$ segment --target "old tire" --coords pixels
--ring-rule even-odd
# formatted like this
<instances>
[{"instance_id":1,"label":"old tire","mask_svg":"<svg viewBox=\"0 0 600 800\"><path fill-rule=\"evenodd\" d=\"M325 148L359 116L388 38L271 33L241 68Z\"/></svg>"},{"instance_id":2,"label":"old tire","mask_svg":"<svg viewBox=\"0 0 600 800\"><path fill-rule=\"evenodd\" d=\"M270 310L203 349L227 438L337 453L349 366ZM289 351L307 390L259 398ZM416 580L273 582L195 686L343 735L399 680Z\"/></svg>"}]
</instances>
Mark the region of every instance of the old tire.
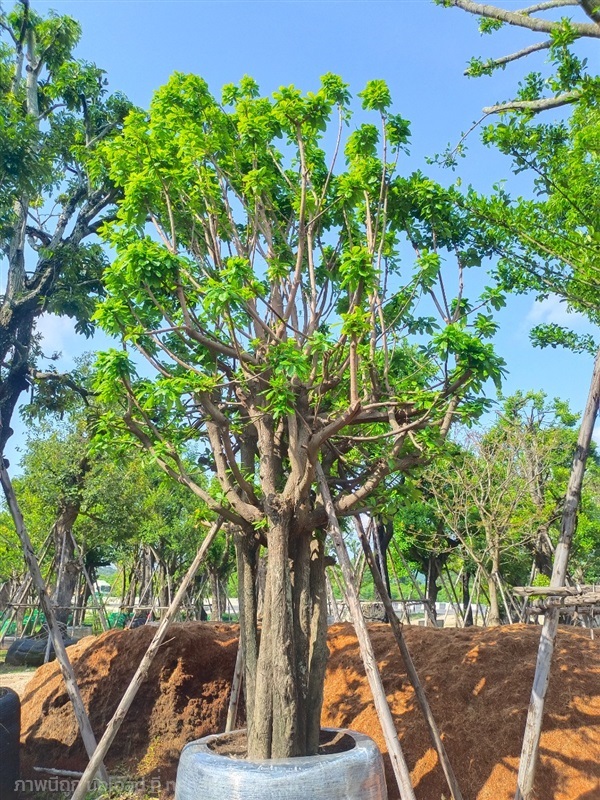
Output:
<instances>
[{"instance_id":1,"label":"old tire","mask_svg":"<svg viewBox=\"0 0 600 800\"><path fill-rule=\"evenodd\" d=\"M362 734L352 731L342 730L354 740L354 748L341 753L265 761L249 761L216 754L208 746L220 736L209 736L186 745L181 753L176 780L175 800L263 800L364 800L388 800L381 754L372 739Z\"/></svg>"},{"instance_id":2,"label":"old tire","mask_svg":"<svg viewBox=\"0 0 600 800\"><path fill-rule=\"evenodd\" d=\"M33 666L37 667L44 664L45 656L48 642L48 638L23 638L14 640L8 650L5 659L5 663L14 666ZM63 641L66 648L76 643L76 640L63 635ZM50 643L49 660L51 661L55 659L55 651L52 643Z\"/></svg>"},{"instance_id":3,"label":"old tire","mask_svg":"<svg viewBox=\"0 0 600 800\"><path fill-rule=\"evenodd\" d=\"M16 785L20 775L20 699L16 692L9 688L0 687L0 796L2 800L17 797Z\"/></svg>"}]
</instances>

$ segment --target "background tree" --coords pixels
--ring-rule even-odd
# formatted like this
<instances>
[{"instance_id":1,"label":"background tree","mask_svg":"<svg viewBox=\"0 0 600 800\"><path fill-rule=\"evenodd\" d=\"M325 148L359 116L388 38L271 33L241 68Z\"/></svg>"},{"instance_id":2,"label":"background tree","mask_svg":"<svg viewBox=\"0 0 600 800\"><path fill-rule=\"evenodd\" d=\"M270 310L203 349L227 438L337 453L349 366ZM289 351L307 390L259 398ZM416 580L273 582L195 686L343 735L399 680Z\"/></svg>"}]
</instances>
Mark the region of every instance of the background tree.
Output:
<instances>
[{"instance_id":1,"label":"background tree","mask_svg":"<svg viewBox=\"0 0 600 800\"><path fill-rule=\"evenodd\" d=\"M105 419L106 447L114 447L114 436L131 434L153 451L157 462L236 528L250 757L283 757L317 752L326 652L326 604L323 533L328 517L313 489L317 460L324 465L340 517L360 512L388 474L409 470L446 433L454 416L481 408L477 398L487 377L500 378L501 364L483 338L494 330L488 309L497 299L491 288L475 308L465 298L462 277L470 267L480 266L486 243L474 242L468 218L457 209L454 195L419 174L401 179L395 170L408 138L408 122L390 112L390 94L383 81L371 81L360 95L364 110L375 114L379 124L361 124L341 142L350 114L348 89L337 76L325 75L318 92L305 94L286 86L269 98L261 97L251 78L224 89L222 105L213 98L201 78L177 74L154 97L149 112L129 115L122 138L103 148L110 177L123 193L116 223L104 229L117 254L104 279L107 295L96 316L104 328L144 355L157 373L156 379L138 378L126 349L100 355L98 390L105 400L122 402L124 415ZM218 478L218 492L208 491L182 458L182 447L204 434ZM262 634L257 640L255 589L258 544L269 546ZM418 358L402 343L413 334ZM459 288L451 293L450 258ZM327 128L337 109L338 131ZM374 441L380 445L375 458L366 445Z\"/></svg>"},{"instance_id":2,"label":"background tree","mask_svg":"<svg viewBox=\"0 0 600 800\"><path fill-rule=\"evenodd\" d=\"M102 248L89 240L108 216L115 196L112 187L105 181L91 182L86 164L98 143L114 134L130 106L121 95L107 95L103 70L75 58L72 54L82 32L74 19L51 12L45 19L31 9L28 0L20 0L8 14L0 8L0 33L3 39L0 54L0 180L0 246L8 265L6 284L0 307L0 453L11 434L11 417L21 394L30 384L30 374L40 353L35 334L35 322L44 311L76 318L76 329L89 335L93 327L90 320L105 258Z\"/></svg>"}]
</instances>

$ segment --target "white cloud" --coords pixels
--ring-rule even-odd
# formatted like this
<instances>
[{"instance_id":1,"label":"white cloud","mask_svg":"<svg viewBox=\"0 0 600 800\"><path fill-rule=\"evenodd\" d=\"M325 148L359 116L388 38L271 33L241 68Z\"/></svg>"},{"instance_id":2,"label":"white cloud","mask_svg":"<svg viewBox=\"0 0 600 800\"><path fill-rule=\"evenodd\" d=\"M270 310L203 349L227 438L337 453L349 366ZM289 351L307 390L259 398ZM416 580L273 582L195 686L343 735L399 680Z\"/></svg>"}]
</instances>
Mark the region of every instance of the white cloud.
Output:
<instances>
[{"instance_id":1,"label":"white cloud","mask_svg":"<svg viewBox=\"0 0 600 800\"><path fill-rule=\"evenodd\" d=\"M43 314L39 319L35 331L42 336L41 348L44 355L47 359L56 353L61 353L61 358L55 363L63 369L73 366L73 346L77 336L74 329L74 321L67 317L60 317L49 314Z\"/></svg>"},{"instance_id":2,"label":"white cloud","mask_svg":"<svg viewBox=\"0 0 600 800\"><path fill-rule=\"evenodd\" d=\"M552 295L541 301L534 301L526 317L526 322L532 326L542 324L557 324L563 326L567 326L571 328L580 329L589 325L589 323L585 316L577 312L570 312L566 304L559 296Z\"/></svg>"}]
</instances>

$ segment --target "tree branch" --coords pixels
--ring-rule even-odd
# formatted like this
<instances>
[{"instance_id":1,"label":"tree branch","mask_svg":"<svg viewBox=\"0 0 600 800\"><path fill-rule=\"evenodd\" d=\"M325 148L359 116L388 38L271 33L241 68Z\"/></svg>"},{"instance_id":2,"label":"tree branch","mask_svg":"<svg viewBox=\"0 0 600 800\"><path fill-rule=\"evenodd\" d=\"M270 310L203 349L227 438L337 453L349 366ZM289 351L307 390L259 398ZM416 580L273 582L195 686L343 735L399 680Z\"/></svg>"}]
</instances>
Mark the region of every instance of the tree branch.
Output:
<instances>
[{"instance_id":1,"label":"tree branch","mask_svg":"<svg viewBox=\"0 0 600 800\"><path fill-rule=\"evenodd\" d=\"M542 2L528 7L521 10L517 13L528 15L541 11L549 10L560 7L571 6L578 6L578 0L547 0L546 2Z\"/></svg>"},{"instance_id":2,"label":"tree branch","mask_svg":"<svg viewBox=\"0 0 600 800\"><path fill-rule=\"evenodd\" d=\"M589 17L598 25L600 26L600 6L596 0L578 0L578 3L586 14Z\"/></svg>"},{"instance_id":3,"label":"tree branch","mask_svg":"<svg viewBox=\"0 0 600 800\"><path fill-rule=\"evenodd\" d=\"M486 114L502 113L507 111L520 110L536 114L551 109L577 102L581 96L582 92L578 90L574 90L554 97L535 100L511 101L484 108L483 111Z\"/></svg>"},{"instance_id":4,"label":"tree branch","mask_svg":"<svg viewBox=\"0 0 600 800\"><path fill-rule=\"evenodd\" d=\"M541 42L531 45L513 53L496 59L492 59L486 62L484 66L494 69L527 56L535 52L550 48L553 44L552 39L548 39ZM472 72L470 68L467 68L464 72L464 76L471 76Z\"/></svg>"},{"instance_id":5,"label":"tree branch","mask_svg":"<svg viewBox=\"0 0 600 800\"><path fill-rule=\"evenodd\" d=\"M470 0L449 0L450 4L470 13L479 16L495 19L508 24L525 28L538 32L551 33L559 27L560 23L543 19L538 17L532 17L522 12L512 12L492 5L474 2ZM595 38L600 38L600 26L592 23L580 23L571 21L570 24L573 30L580 36ZM591 7L594 0L581 0L580 5L587 1Z\"/></svg>"}]
</instances>

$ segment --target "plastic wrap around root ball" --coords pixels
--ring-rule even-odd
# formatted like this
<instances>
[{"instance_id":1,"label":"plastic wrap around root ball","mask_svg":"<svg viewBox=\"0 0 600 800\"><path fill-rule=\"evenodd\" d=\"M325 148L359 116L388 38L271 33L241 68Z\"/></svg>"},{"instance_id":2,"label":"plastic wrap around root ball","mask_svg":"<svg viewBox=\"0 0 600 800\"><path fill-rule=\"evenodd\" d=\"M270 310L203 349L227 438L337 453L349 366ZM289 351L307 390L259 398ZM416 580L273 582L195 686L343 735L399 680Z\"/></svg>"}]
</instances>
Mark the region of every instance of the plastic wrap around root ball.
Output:
<instances>
[{"instance_id":1,"label":"plastic wrap around root ball","mask_svg":"<svg viewBox=\"0 0 600 800\"><path fill-rule=\"evenodd\" d=\"M323 755L264 761L251 761L215 754L208 745L220 737L211 736L189 743L182 751L177 774L175 800L388 800L381 754L373 741L363 734L344 730L339 733L348 734L354 741L354 747L344 752Z\"/></svg>"}]
</instances>

